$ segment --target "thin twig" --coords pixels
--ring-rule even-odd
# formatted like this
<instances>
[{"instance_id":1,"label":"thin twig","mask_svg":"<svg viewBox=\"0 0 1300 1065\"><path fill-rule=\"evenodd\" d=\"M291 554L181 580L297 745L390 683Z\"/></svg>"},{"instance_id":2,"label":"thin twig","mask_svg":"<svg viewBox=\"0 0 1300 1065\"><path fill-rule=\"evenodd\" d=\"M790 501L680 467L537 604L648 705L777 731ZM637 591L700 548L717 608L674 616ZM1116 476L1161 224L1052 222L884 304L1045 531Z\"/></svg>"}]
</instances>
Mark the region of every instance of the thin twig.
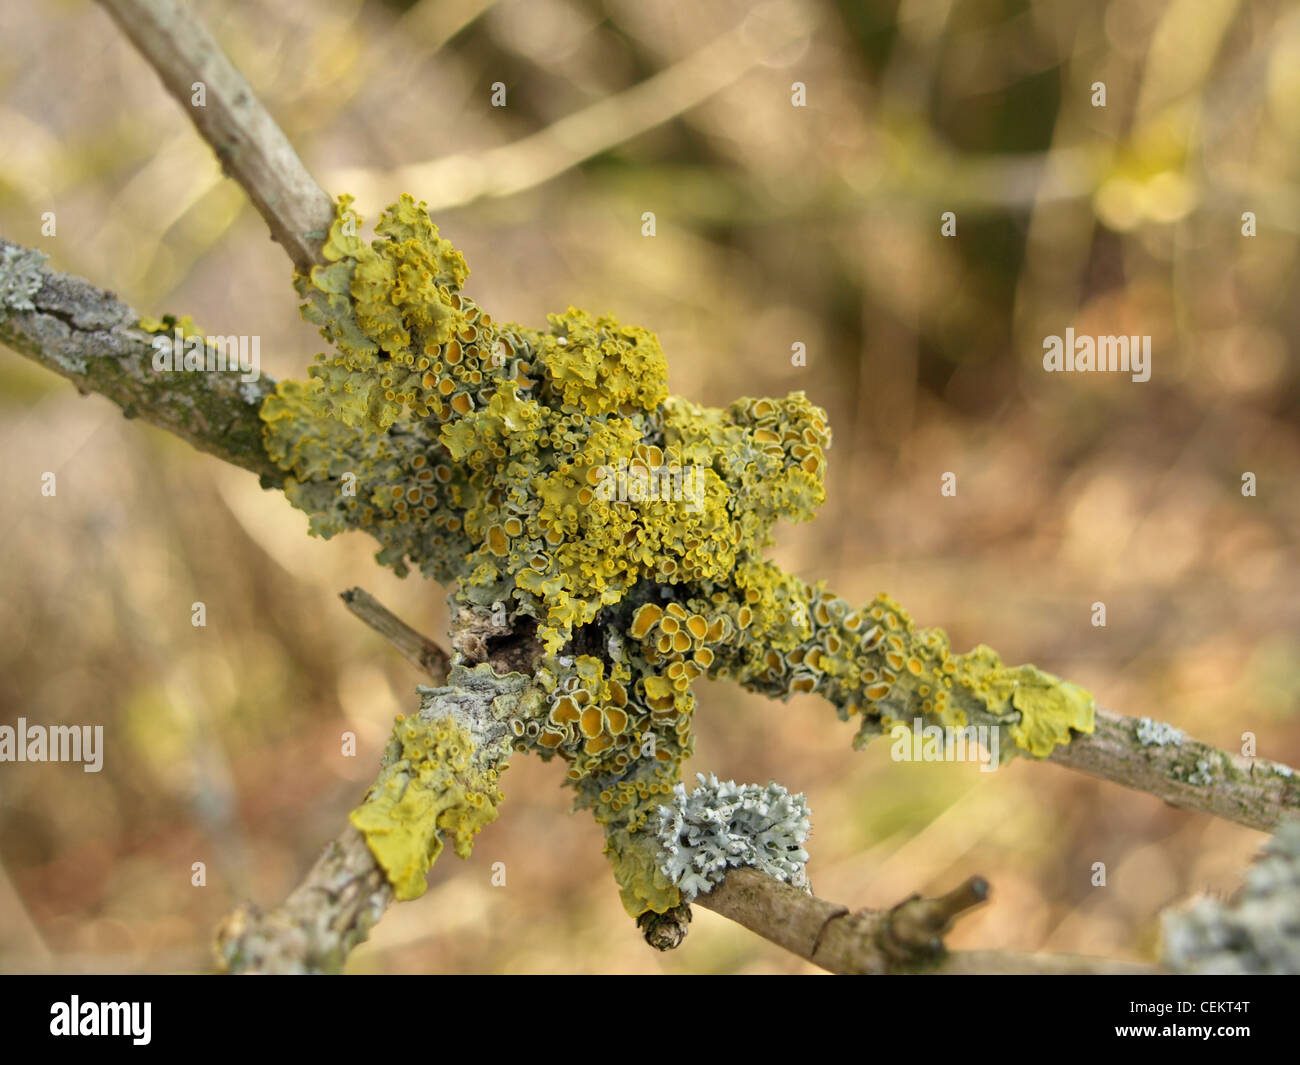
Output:
<instances>
[{"instance_id":1,"label":"thin twig","mask_svg":"<svg viewBox=\"0 0 1300 1065\"><path fill-rule=\"evenodd\" d=\"M437 686L444 684L450 669L450 656L439 645L401 620L362 588L354 587L339 595L350 611L391 643L410 663L428 674Z\"/></svg>"},{"instance_id":2,"label":"thin twig","mask_svg":"<svg viewBox=\"0 0 1300 1065\"><path fill-rule=\"evenodd\" d=\"M281 244L300 273L321 261L320 248L334 216L334 203L306 169L286 137L198 18L179 0L99 0L157 73L168 91L182 106L204 140L213 148L224 172L240 184L268 225L273 238Z\"/></svg>"},{"instance_id":3,"label":"thin twig","mask_svg":"<svg viewBox=\"0 0 1300 1065\"><path fill-rule=\"evenodd\" d=\"M455 154L399 167L395 173L363 168L341 170L330 177L337 187L349 189L363 202L388 196L390 188L419 189L432 210L446 210L483 197L507 197L546 181L595 156L671 120L727 88L772 55L813 31L815 12L794 3L785 8L769 7L766 18L747 13L734 27L680 61L626 90L602 99L522 139L475 154Z\"/></svg>"}]
</instances>

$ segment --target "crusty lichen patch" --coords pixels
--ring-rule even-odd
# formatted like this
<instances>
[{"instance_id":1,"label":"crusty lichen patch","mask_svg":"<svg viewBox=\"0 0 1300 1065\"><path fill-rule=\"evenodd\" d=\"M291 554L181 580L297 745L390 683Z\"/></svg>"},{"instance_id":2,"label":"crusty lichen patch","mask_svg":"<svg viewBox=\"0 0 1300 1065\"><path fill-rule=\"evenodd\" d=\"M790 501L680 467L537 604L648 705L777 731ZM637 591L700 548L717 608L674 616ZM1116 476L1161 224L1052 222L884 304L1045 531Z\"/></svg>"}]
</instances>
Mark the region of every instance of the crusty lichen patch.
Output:
<instances>
[{"instance_id":1,"label":"crusty lichen patch","mask_svg":"<svg viewBox=\"0 0 1300 1065\"><path fill-rule=\"evenodd\" d=\"M261 408L267 451L288 474L287 493L321 535L362 528L380 540L380 562L457 585L454 597L466 606L533 618L546 653L534 677L547 702L544 715L512 719L514 746L564 761L579 801L606 829L608 853L629 912L663 911L680 903L679 892L662 876L653 825L693 747L694 681L701 676L733 679L772 696L821 693L846 717L860 717L859 743L899 720L997 724L1005 729L1005 747L1041 757L1093 724L1089 693L1029 666L1007 667L986 647L955 657L939 630L918 630L900 606L884 595L862 609L781 571L763 558L776 520L809 521L824 500L823 477L831 435L825 414L798 391L782 399L741 399L722 410L668 395L666 361L654 333L573 308L549 316L545 330L496 321L462 292L468 273L464 257L439 235L424 206L405 196L380 219L373 243L353 235L358 221L344 198L323 251L329 262L296 279L306 315L331 344L303 382L282 382ZM446 812L420 784L421 809L403 807L403 826L420 838ZM402 862L393 874L409 885L419 863Z\"/></svg>"},{"instance_id":2,"label":"crusty lichen patch","mask_svg":"<svg viewBox=\"0 0 1300 1065\"><path fill-rule=\"evenodd\" d=\"M32 299L40 289L44 277L46 257L42 252L7 243L0 251L0 311L30 311L36 309Z\"/></svg>"}]
</instances>

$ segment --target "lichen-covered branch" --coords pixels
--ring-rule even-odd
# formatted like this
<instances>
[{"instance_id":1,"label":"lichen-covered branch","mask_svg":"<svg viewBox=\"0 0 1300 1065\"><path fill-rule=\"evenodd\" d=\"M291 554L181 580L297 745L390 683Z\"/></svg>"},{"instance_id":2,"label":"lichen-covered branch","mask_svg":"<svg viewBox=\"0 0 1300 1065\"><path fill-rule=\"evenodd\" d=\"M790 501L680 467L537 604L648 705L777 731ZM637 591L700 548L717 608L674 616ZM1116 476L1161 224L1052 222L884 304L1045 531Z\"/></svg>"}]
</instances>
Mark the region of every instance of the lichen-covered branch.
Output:
<instances>
[{"instance_id":1,"label":"lichen-covered branch","mask_svg":"<svg viewBox=\"0 0 1300 1065\"><path fill-rule=\"evenodd\" d=\"M243 382L239 373L159 372L153 369L153 335L141 326L138 315L113 294L82 279L46 268L43 254L0 238L0 342L73 382L82 393L98 392L119 405L127 418L137 418L176 435L202 450L259 475L265 487L283 487L286 474L270 460L263 444L259 407L276 386L268 377Z\"/></svg>"},{"instance_id":2,"label":"lichen-covered branch","mask_svg":"<svg viewBox=\"0 0 1300 1065\"><path fill-rule=\"evenodd\" d=\"M509 721L531 697L528 676L508 668L520 655L520 647L498 648L491 661L450 670L447 652L406 624L364 590L355 587L341 596L352 612L390 642L441 687L422 689L421 713L410 719L399 718L379 775L347 826L283 903L265 915L250 903L237 908L219 927L214 946L219 969L233 973L336 973L394 898L413 898L424 892L425 875L449 833L464 854L478 829L493 818L500 796L494 785L513 748ZM492 638L491 620L463 611L453 618L454 646Z\"/></svg>"},{"instance_id":3,"label":"lichen-covered branch","mask_svg":"<svg viewBox=\"0 0 1300 1065\"><path fill-rule=\"evenodd\" d=\"M1096 709L1094 731L1052 751L1049 761L1156 796L1177 807L1204 812L1262 831L1271 831L1300 808L1300 777L1291 767L1277 762L1232 754L1184 736L1181 731L1143 719L1136 719L1100 707Z\"/></svg>"},{"instance_id":4,"label":"lichen-covered branch","mask_svg":"<svg viewBox=\"0 0 1300 1065\"><path fill-rule=\"evenodd\" d=\"M693 900L818 966L837 973L1009 974L1054 975L1160 973L1152 966L1074 955L1042 955L990 950L946 952L941 939L953 921L986 898L989 885L981 878L972 878L948 895L929 900L913 897L887 911L851 911L753 868L733 868L711 881ZM230 971L287 972L336 971L394 897L389 878L351 825L326 851L303 884L276 910L264 917L248 905L234 912L218 932L218 956ZM491 702L481 698L464 700L454 719L467 724L504 760L511 746L509 721L519 717L518 696L529 688L522 673L501 677L481 666L473 671L459 670L456 677L493 695ZM416 665L438 678L444 652L358 588L344 595L354 613L390 641ZM690 905L682 903L660 912L646 911L637 919L648 943L663 951L683 942L691 919ZM486 649L494 642L498 668L505 668L498 641L511 639L488 617L459 612L452 623L455 646ZM1138 746L1162 749L1184 743L1176 731L1147 722L1132 730L1121 716L1099 709L1098 739L1113 743L1112 728L1131 731ZM1199 939L1222 951L1218 927L1197 912ZM541 650L525 639L509 660L528 669ZM406 871L407 887L418 893L423 882L424 866ZM407 841L398 848L398 854L425 853ZM646 862L664 858L668 852L649 847ZM495 693L500 690L512 711L505 715ZM782 849L788 849L803 838L797 831ZM1118 743L1116 758L1129 749L1126 739ZM1263 933L1253 941L1282 942ZM396 762L389 752L387 774Z\"/></svg>"},{"instance_id":5,"label":"lichen-covered branch","mask_svg":"<svg viewBox=\"0 0 1300 1065\"><path fill-rule=\"evenodd\" d=\"M399 899L410 900L424 894L428 870L450 840L458 856L468 857L479 830L497 818L497 810L504 798L497 785L515 747L511 724L537 715L544 702L528 677L518 673L498 675L485 663L471 669L459 664L453 666L446 687L418 689L422 697L420 713L410 718L399 717L385 753L381 772L362 803L349 815L353 825L360 830Z\"/></svg>"},{"instance_id":6,"label":"lichen-covered branch","mask_svg":"<svg viewBox=\"0 0 1300 1065\"><path fill-rule=\"evenodd\" d=\"M220 969L234 973L306 973L339 971L352 948L362 941L393 899L410 899L424 893L426 872L449 839L462 857L468 854L478 830L495 818L501 796L495 784L512 751L508 720L531 697L531 681L517 673L500 676L484 663L474 668L453 667L446 687L423 689L420 713L398 721L384 757L381 772L344 832L329 846L302 882L281 905L264 915L247 903L230 915L218 930L215 948Z\"/></svg>"},{"instance_id":7,"label":"lichen-covered branch","mask_svg":"<svg viewBox=\"0 0 1300 1065\"><path fill-rule=\"evenodd\" d=\"M749 868L728 871L721 884L696 898L695 904L717 912L815 965L837 974L982 973L1076 974L1084 973L1155 972L1151 967L1063 955L1025 955L992 951L947 953L942 939L955 920L988 897L988 883L974 876L948 895L928 900L915 895L888 910L861 910L854 912Z\"/></svg>"},{"instance_id":8,"label":"lichen-covered branch","mask_svg":"<svg viewBox=\"0 0 1300 1065\"><path fill-rule=\"evenodd\" d=\"M824 497L823 477L830 432L823 413L800 392L781 399L743 399L718 410L667 395L665 358L653 333L573 309L550 316L547 331L495 321L464 293L467 265L416 201L406 195L379 220L374 242L361 241L345 196L322 252L329 263L296 278L306 311L335 350L318 358L306 382L282 382L263 406L268 451L291 473L286 492L322 536L357 527L381 541L380 562L456 585L452 606L494 617L497 633L525 633L541 647L530 668L548 703L544 716L519 721L519 748L568 763L567 778L606 832L606 848L629 913L665 912L681 903L680 891L664 874L652 830L693 746L694 681L702 675L735 682L775 698L818 693L858 726L858 744L915 721L944 730L981 729L1002 762L1016 755L1041 758L1088 741L1097 724L1092 694L1033 665L1009 665L985 645L957 655L939 629L922 629L886 594L861 607L781 570L764 557L776 520L809 520ZM1203 767L1191 765L1178 801L1263 827L1300 799L1300 790L1282 775L1249 806L1210 798ZM1167 794L1155 768L1098 757L1095 771ZM348 477L365 490L341 492Z\"/></svg>"},{"instance_id":9,"label":"lichen-covered branch","mask_svg":"<svg viewBox=\"0 0 1300 1065\"><path fill-rule=\"evenodd\" d=\"M1004 762L1016 755L1044 759L1157 796L1176 806L1212 814L1258 830L1271 831L1288 813L1300 811L1300 776L1286 764L1234 755L1186 737L1177 729L1096 707L1089 692L1030 665L1008 666L987 646L954 656L942 630L920 629L899 605L884 594L859 611L825 590L769 566L755 584L763 593L747 605L751 638L740 645L736 654L719 655L712 675L736 680L752 690L783 700L799 693L817 693L830 702L841 719L860 723L854 746L861 746L899 726L940 726L948 737L959 731L998 741L994 755Z\"/></svg>"},{"instance_id":10,"label":"lichen-covered branch","mask_svg":"<svg viewBox=\"0 0 1300 1065\"><path fill-rule=\"evenodd\" d=\"M0 269L0 338L75 381L283 487L320 536L360 528L380 540L380 562L452 585L454 663L443 688L423 689L420 714L397 722L379 775L343 836L284 905L264 917L242 910L220 943L230 969L335 969L392 897L415 897L446 840L464 855L501 800L496 778L514 750L563 760L579 805L600 823L625 907L632 916L679 912L682 897L655 831L694 744L695 679L727 679L776 698L818 693L858 726L857 744L914 721L948 730L983 729L1003 762L1016 754L1055 761L1259 828L1300 806L1300 786L1286 767L1238 760L1200 744L1162 742L1130 720L1097 709L1090 692L1031 665L1007 665L987 646L956 655L939 629L921 629L885 594L861 608L781 570L765 558L777 520L809 521L822 501L830 426L803 393L708 408L668 394L666 359L653 332L570 308L538 328L495 321L465 291L469 267L415 198L403 195L363 241L346 195L334 207L204 28L175 0L101 0L159 74L289 253L304 311L330 346L303 381L237 383L230 376L153 374L148 330L110 296L42 270L29 253L5 244ZM837 971L893 971L937 958L944 922L973 899L910 900L884 915L781 907L755 920ZM710 900L745 914L773 903L747 870L734 870ZM386 630L426 670L446 665L405 627ZM362 617L384 630L386 619L357 599ZM655 935L672 940L666 919Z\"/></svg>"},{"instance_id":11,"label":"lichen-covered branch","mask_svg":"<svg viewBox=\"0 0 1300 1065\"><path fill-rule=\"evenodd\" d=\"M264 915L251 903L242 904L224 920L215 933L214 953L218 968L229 973L302 974L339 972L352 949L364 940L394 898L393 891L360 832L350 825L327 846L302 883L277 907Z\"/></svg>"},{"instance_id":12,"label":"lichen-covered branch","mask_svg":"<svg viewBox=\"0 0 1300 1065\"><path fill-rule=\"evenodd\" d=\"M238 182L269 226L272 237L282 245L296 268L304 271L319 260L320 247L333 216L333 202L311 176L284 135L246 82L196 16L180 0L99 0L150 64L217 156L224 172Z\"/></svg>"},{"instance_id":13,"label":"lichen-covered branch","mask_svg":"<svg viewBox=\"0 0 1300 1065\"><path fill-rule=\"evenodd\" d=\"M995 951L948 953L942 949L942 935L955 919L984 900L989 886L980 878L973 878L946 896L930 900L911 898L890 911L852 913L846 908L810 894L799 862L789 884L754 867L733 868L707 880L703 894L691 893L695 903L711 909L820 967L839 973L904 972L1059 974L1153 972L1150 967L1068 955L1027 955ZM410 660L428 671L438 668L421 662L419 648L436 645L401 621L370 595L356 588L345 595L357 616L391 641ZM660 912L646 911L637 920L648 943L660 950L674 949L684 941L691 918L690 905L684 902ZM464 647L467 633L475 634L469 645L487 647L483 636L499 641L505 634L491 631L491 618L458 612L452 623L456 646ZM788 851L806 836L806 811L796 803L791 808L795 830L779 849ZM701 778L701 789L711 794L723 789L739 803L748 792ZM647 835L646 862L668 858L661 842ZM763 796L767 803L783 801L783 789L767 789ZM683 836L681 818L673 822L671 836ZM364 611L353 608L355 602L368 603ZM529 643L535 660L541 649Z\"/></svg>"}]
</instances>

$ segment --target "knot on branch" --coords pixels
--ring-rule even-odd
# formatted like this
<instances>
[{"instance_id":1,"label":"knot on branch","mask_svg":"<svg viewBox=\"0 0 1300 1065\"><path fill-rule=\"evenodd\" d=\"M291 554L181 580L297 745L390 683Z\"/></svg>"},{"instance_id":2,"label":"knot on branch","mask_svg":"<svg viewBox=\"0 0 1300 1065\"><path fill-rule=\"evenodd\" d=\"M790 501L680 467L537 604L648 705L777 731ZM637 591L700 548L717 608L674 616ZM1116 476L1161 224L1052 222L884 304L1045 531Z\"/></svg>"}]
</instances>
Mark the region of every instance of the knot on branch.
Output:
<instances>
[{"instance_id":1,"label":"knot on branch","mask_svg":"<svg viewBox=\"0 0 1300 1065\"><path fill-rule=\"evenodd\" d=\"M879 942L884 953L899 965L923 964L941 958L944 952L944 937L957 918L987 900L989 893L989 883L982 877L974 876L949 893L929 900L916 894L896 905L888 913L879 934Z\"/></svg>"},{"instance_id":2,"label":"knot on branch","mask_svg":"<svg viewBox=\"0 0 1300 1065\"><path fill-rule=\"evenodd\" d=\"M648 911L637 917L637 926L642 930L645 940L649 945L662 952L677 948L686 938L692 918L691 908L687 903L671 908L662 914Z\"/></svg>"}]
</instances>

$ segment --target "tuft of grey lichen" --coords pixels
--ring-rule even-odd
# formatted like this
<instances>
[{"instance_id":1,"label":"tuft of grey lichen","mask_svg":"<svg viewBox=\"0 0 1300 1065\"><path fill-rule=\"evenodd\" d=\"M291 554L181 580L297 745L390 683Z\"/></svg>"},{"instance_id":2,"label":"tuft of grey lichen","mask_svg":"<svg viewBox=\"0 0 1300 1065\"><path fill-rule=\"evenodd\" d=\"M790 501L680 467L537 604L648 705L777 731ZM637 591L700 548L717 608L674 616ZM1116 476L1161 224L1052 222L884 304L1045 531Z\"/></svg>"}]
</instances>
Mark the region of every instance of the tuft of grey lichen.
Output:
<instances>
[{"instance_id":1,"label":"tuft of grey lichen","mask_svg":"<svg viewBox=\"0 0 1300 1065\"><path fill-rule=\"evenodd\" d=\"M1184 732L1166 723L1143 717L1138 722L1136 728L1136 737L1142 746L1162 746L1169 745L1180 746L1185 736Z\"/></svg>"},{"instance_id":2,"label":"tuft of grey lichen","mask_svg":"<svg viewBox=\"0 0 1300 1065\"><path fill-rule=\"evenodd\" d=\"M1166 912L1162 917L1165 964L1178 972L1194 974L1254 974L1267 975L1300 974L1300 819L1282 825L1264 847L1261 858L1246 872L1244 888L1230 905L1214 899L1201 899L1185 910Z\"/></svg>"},{"instance_id":3,"label":"tuft of grey lichen","mask_svg":"<svg viewBox=\"0 0 1300 1065\"><path fill-rule=\"evenodd\" d=\"M5 242L0 248L0 310L31 311L35 309L32 298L42 285L46 256L41 252Z\"/></svg>"},{"instance_id":4,"label":"tuft of grey lichen","mask_svg":"<svg viewBox=\"0 0 1300 1065\"><path fill-rule=\"evenodd\" d=\"M792 794L775 782L763 787L751 784L720 783L714 775L696 774L701 784L688 794L681 782L674 787L672 805L659 807L660 822L658 836L664 857L661 869L688 902L719 884L729 869L750 865L777 879L807 889L806 863L809 855L802 847L810 832L810 812L803 794Z\"/></svg>"}]
</instances>

